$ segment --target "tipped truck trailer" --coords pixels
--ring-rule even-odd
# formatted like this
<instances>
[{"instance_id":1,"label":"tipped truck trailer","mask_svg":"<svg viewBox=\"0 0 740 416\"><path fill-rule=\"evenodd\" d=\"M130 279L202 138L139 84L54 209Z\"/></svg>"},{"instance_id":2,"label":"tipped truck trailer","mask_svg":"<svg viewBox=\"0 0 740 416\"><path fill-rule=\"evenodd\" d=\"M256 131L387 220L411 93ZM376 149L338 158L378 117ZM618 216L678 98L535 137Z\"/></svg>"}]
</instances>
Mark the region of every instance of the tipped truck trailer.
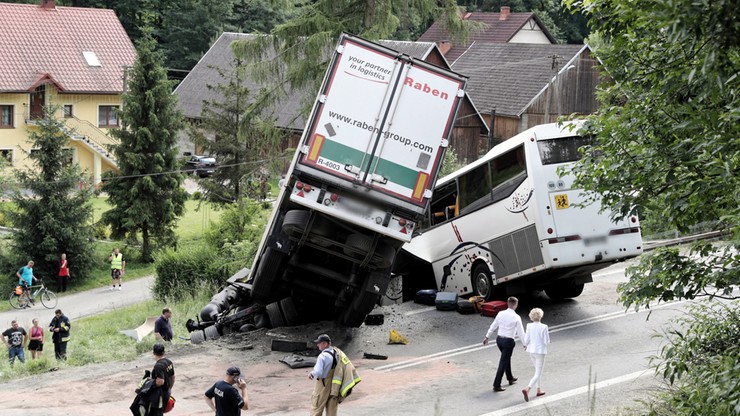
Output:
<instances>
[{"instance_id":1,"label":"tipped truck trailer","mask_svg":"<svg viewBox=\"0 0 740 416\"><path fill-rule=\"evenodd\" d=\"M409 241L417 225L425 216L466 84L465 77L351 35L343 33L339 40L288 173L288 183L281 189L247 278L251 300L264 307L271 326L294 325L304 320L335 319L346 326L359 326L387 289L392 264L400 247ZM206 321L230 306L221 296L201 317Z\"/></svg>"}]
</instances>

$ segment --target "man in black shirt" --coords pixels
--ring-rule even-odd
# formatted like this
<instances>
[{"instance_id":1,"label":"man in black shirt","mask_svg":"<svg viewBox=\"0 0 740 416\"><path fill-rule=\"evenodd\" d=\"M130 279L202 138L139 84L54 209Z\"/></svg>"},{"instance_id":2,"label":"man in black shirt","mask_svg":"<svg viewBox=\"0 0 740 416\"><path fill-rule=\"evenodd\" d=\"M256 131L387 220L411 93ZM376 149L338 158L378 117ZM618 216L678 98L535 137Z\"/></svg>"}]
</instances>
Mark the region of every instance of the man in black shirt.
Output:
<instances>
[{"instance_id":1,"label":"man in black shirt","mask_svg":"<svg viewBox=\"0 0 740 416\"><path fill-rule=\"evenodd\" d=\"M175 383L175 375L173 363L165 357L165 349L163 344L155 344L153 347L153 354L157 360L151 373L151 377L155 380L153 391L149 394L148 398L151 404L148 416L163 416L165 408L170 398L171 390Z\"/></svg>"},{"instance_id":2,"label":"man in black shirt","mask_svg":"<svg viewBox=\"0 0 740 416\"><path fill-rule=\"evenodd\" d=\"M165 307L162 311L162 315L155 321L154 328L154 334L156 338L159 343L167 342L171 342L173 336L173 332L171 326L170 320L172 316L171 308Z\"/></svg>"},{"instance_id":3,"label":"man in black shirt","mask_svg":"<svg viewBox=\"0 0 740 416\"><path fill-rule=\"evenodd\" d=\"M209 389L205 393L204 399L210 408L216 412L216 416L240 416L242 410L248 410L248 398L245 381L240 377L241 373L239 367L231 367L227 369L224 379L217 382ZM232 384L237 384L241 394L237 390Z\"/></svg>"}]
</instances>

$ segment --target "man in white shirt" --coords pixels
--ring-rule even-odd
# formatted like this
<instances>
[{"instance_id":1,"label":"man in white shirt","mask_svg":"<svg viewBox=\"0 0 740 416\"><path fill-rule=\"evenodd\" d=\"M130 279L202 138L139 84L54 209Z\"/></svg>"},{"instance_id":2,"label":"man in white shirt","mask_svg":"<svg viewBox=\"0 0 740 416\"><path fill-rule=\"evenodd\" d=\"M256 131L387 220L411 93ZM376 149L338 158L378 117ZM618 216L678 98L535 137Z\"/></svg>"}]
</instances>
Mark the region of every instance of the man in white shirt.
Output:
<instances>
[{"instance_id":1,"label":"man in white shirt","mask_svg":"<svg viewBox=\"0 0 740 416\"><path fill-rule=\"evenodd\" d=\"M483 340L483 345L487 345L490 338L496 330L498 330L496 343L501 353L499 364L493 384L493 392L500 392L506 390L500 386L505 371L509 385L513 385L518 379L513 377L511 369L511 358L515 345L515 336L523 341L525 333L523 327L521 318L517 315L515 311L518 305L518 299L515 297L509 297L507 301L508 309L497 314L486 335Z\"/></svg>"},{"instance_id":2,"label":"man in white shirt","mask_svg":"<svg viewBox=\"0 0 740 416\"><path fill-rule=\"evenodd\" d=\"M321 334L314 342L321 352L317 358L317 362L309 375L309 379L315 380L315 385L311 400L310 416L321 416L325 411L327 416L337 416L338 396L331 396L331 389L336 363L335 353L331 343L331 338L326 334Z\"/></svg>"}]
</instances>

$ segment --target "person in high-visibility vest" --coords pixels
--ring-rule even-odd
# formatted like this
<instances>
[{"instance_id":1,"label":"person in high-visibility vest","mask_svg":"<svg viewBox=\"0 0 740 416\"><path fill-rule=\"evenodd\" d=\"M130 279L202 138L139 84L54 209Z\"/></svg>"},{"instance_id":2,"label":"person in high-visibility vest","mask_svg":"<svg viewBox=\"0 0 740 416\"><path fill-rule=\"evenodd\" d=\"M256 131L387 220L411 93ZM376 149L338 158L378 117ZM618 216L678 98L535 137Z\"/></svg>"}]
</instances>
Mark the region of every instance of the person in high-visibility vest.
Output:
<instances>
[{"instance_id":1,"label":"person in high-visibility vest","mask_svg":"<svg viewBox=\"0 0 740 416\"><path fill-rule=\"evenodd\" d=\"M118 285L118 291L122 290L121 281L122 281L122 277L125 273L125 267L126 263L122 253L120 253L118 248L116 247L111 255L108 260L111 264L112 290L116 290L116 282Z\"/></svg>"}]
</instances>

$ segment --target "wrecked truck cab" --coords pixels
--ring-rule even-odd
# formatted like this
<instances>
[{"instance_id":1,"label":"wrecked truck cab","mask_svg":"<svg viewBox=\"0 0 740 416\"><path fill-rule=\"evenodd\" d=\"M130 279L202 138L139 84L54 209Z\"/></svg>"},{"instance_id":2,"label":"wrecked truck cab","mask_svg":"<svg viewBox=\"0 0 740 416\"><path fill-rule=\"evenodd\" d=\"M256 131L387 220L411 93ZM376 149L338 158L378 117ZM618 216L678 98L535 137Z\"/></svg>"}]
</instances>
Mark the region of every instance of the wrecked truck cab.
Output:
<instances>
[{"instance_id":1,"label":"wrecked truck cab","mask_svg":"<svg viewBox=\"0 0 740 416\"><path fill-rule=\"evenodd\" d=\"M269 325L275 327L332 319L346 326L360 326L386 291L391 275L391 266L401 246L410 240L417 224L424 218L464 92L466 77L349 34L341 34L287 175L287 182L281 189L267 224L251 268L242 280L248 283L248 295L255 305L262 306ZM224 304L232 305L232 294L226 287L204 310L204 319L223 319Z\"/></svg>"}]
</instances>

